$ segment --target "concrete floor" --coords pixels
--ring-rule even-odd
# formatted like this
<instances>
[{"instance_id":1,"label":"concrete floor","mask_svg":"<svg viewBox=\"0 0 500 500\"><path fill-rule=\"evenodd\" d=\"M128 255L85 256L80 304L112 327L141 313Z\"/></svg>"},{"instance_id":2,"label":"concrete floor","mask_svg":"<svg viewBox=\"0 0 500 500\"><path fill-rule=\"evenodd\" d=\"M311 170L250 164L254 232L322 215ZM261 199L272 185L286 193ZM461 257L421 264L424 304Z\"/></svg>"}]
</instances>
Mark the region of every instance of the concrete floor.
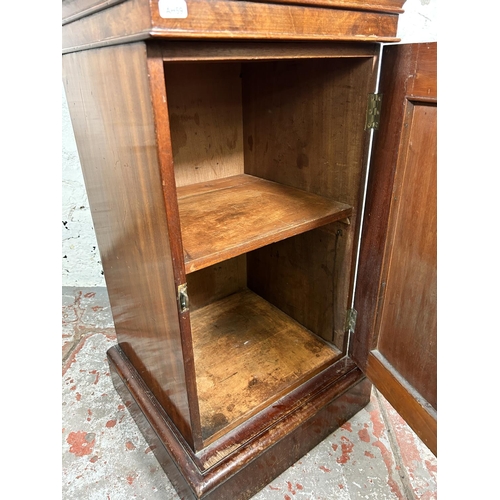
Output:
<instances>
[{"instance_id":1,"label":"concrete floor","mask_svg":"<svg viewBox=\"0 0 500 500\"><path fill-rule=\"evenodd\" d=\"M63 499L107 500L152 499L175 500L179 498L113 387L106 359L106 350L116 342L106 288L81 289L63 288L62 383L62 489ZM380 394L374 390L369 405L266 487L254 496L252 500L292 500L299 499L320 500L389 499L437 499L437 460Z\"/></svg>"}]
</instances>

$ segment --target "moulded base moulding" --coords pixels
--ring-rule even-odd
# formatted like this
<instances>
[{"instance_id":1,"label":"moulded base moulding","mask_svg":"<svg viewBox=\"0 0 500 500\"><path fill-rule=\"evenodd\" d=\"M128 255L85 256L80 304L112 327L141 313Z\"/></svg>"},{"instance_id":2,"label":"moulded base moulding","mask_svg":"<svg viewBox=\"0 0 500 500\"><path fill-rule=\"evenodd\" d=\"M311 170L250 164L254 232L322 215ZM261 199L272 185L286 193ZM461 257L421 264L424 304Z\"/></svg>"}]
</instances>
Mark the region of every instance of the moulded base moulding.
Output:
<instances>
[{"instance_id":1,"label":"moulded base moulding","mask_svg":"<svg viewBox=\"0 0 500 500\"><path fill-rule=\"evenodd\" d=\"M182 499L241 500L249 499L368 404L372 385L356 366L336 380L325 383L308 398L304 398L290 411L284 412L281 418L254 434L252 438L245 441L225 442L226 450L220 450L221 459L204 462L199 459L203 452L195 454L177 430L119 346L113 346L107 353L114 385L166 474ZM250 420L241 426L252 424Z\"/></svg>"}]
</instances>

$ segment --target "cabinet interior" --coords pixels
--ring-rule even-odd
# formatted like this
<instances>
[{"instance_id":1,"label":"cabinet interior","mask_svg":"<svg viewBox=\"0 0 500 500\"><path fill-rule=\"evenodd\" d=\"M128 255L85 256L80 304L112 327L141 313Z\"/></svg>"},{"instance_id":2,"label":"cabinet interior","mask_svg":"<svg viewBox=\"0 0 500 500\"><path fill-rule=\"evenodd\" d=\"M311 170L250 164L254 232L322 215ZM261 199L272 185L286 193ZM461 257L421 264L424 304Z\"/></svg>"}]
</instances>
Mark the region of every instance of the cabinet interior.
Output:
<instances>
[{"instance_id":1,"label":"cabinet interior","mask_svg":"<svg viewBox=\"0 0 500 500\"><path fill-rule=\"evenodd\" d=\"M365 56L314 59L214 62L168 62L164 64L169 119L189 301L202 437L205 444L210 443L345 355L345 321L353 271L353 246L364 165L366 136L364 124L373 60Z\"/></svg>"}]
</instances>

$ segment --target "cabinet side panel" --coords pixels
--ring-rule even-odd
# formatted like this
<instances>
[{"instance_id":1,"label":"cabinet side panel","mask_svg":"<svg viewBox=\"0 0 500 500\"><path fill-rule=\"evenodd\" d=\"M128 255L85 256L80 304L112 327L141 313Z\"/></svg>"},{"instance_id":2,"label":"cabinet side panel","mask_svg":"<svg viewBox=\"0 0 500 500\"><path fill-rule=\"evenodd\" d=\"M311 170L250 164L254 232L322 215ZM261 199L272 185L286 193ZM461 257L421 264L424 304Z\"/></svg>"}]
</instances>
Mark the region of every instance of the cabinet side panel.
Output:
<instances>
[{"instance_id":1,"label":"cabinet side panel","mask_svg":"<svg viewBox=\"0 0 500 500\"><path fill-rule=\"evenodd\" d=\"M261 177L349 204L357 211L360 181L363 169L365 134L364 126L368 94L370 89L373 66L373 58L337 59L251 63L243 65L243 102L245 173Z\"/></svg>"},{"instance_id":2,"label":"cabinet side panel","mask_svg":"<svg viewBox=\"0 0 500 500\"><path fill-rule=\"evenodd\" d=\"M118 339L122 348L149 387L188 441L192 441L177 305L166 213L156 147L153 113L148 78L145 45L139 43L68 54L63 57L63 78L103 266Z\"/></svg>"}]
</instances>

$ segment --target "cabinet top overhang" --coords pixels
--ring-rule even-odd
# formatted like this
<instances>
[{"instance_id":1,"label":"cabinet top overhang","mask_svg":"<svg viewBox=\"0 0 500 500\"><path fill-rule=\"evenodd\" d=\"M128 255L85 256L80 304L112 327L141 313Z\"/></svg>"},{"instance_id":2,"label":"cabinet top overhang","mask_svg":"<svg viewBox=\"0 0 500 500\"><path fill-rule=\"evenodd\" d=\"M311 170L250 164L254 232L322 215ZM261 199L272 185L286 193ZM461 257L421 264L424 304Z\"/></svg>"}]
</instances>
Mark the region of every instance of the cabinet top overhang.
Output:
<instances>
[{"instance_id":1,"label":"cabinet top overhang","mask_svg":"<svg viewBox=\"0 0 500 500\"><path fill-rule=\"evenodd\" d=\"M275 0L271 3L262 0L62 0L62 30L63 52L68 52L147 39L230 40L313 40L388 42L399 41L396 37L398 18L405 0Z\"/></svg>"}]
</instances>

